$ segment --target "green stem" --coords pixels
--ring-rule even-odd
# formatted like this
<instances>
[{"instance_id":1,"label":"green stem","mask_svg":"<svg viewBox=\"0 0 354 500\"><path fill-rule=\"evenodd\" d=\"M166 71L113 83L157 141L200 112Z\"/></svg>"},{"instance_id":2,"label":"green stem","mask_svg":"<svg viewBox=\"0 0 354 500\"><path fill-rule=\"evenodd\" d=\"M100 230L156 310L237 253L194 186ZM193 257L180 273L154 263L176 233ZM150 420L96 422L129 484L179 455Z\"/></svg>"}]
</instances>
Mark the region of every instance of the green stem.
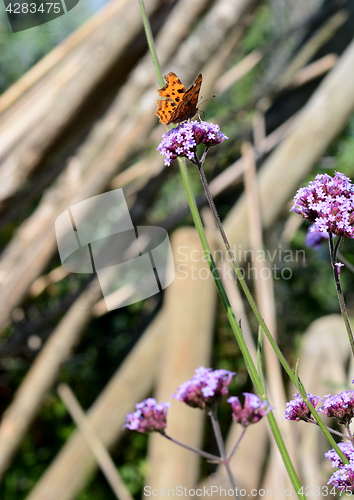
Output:
<instances>
[{"instance_id":1,"label":"green stem","mask_svg":"<svg viewBox=\"0 0 354 500\"><path fill-rule=\"evenodd\" d=\"M341 238L339 236L335 246L333 242L333 237L332 233L329 233L329 247L331 262L337 293L338 298L341 312L346 328L352 352L354 358L354 340L352 331L349 319L346 308L344 296L342 291L337 265L336 267L337 254L340 242L341 242Z\"/></svg>"},{"instance_id":2,"label":"green stem","mask_svg":"<svg viewBox=\"0 0 354 500\"><path fill-rule=\"evenodd\" d=\"M143 0L138 0L139 2L143 23L148 45L151 55L160 87L162 87L165 85L161 70L160 64L158 58L151 27L145 5Z\"/></svg>"},{"instance_id":3,"label":"green stem","mask_svg":"<svg viewBox=\"0 0 354 500\"><path fill-rule=\"evenodd\" d=\"M236 451L244 436L247 429L247 427L243 427L242 431L240 435L232 449L227 457L228 459L229 460L230 460Z\"/></svg>"},{"instance_id":4,"label":"green stem","mask_svg":"<svg viewBox=\"0 0 354 500\"><path fill-rule=\"evenodd\" d=\"M222 460L221 458L215 455L210 454L199 449L192 447L181 442L173 438L168 435L163 431L158 431L161 435L169 440L174 443L188 450L200 455L201 456L212 462L220 463Z\"/></svg>"},{"instance_id":5,"label":"green stem","mask_svg":"<svg viewBox=\"0 0 354 500\"><path fill-rule=\"evenodd\" d=\"M352 444L353 447L354 443L354 438L348 423L348 424L345 425L345 427L347 431L350 441Z\"/></svg>"},{"instance_id":6,"label":"green stem","mask_svg":"<svg viewBox=\"0 0 354 500\"><path fill-rule=\"evenodd\" d=\"M338 436L342 439L344 440L349 439L348 436L340 432L335 430L328 427L326 427L330 433ZM317 426L318 425L317 422L314 421L310 419L306 421L309 423L311 423Z\"/></svg>"},{"instance_id":7,"label":"green stem","mask_svg":"<svg viewBox=\"0 0 354 500\"><path fill-rule=\"evenodd\" d=\"M220 427L215 408L209 412L209 416L210 416L215 436L224 467L225 467L230 483L234 491L234 495L237 500L239 499L237 486L235 478L233 474L229 463L229 459L227 457L224 442L222 436Z\"/></svg>"},{"instance_id":8,"label":"green stem","mask_svg":"<svg viewBox=\"0 0 354 500\"><path fill-rule=\"evenodd\" d=\"M258 336L257 351L257 368L260 379L262 386L263 393L266 393L266 388L264 379L262 361L263 341L263 330L261 326L259 326Z\"/></svg>"}]
</instances>

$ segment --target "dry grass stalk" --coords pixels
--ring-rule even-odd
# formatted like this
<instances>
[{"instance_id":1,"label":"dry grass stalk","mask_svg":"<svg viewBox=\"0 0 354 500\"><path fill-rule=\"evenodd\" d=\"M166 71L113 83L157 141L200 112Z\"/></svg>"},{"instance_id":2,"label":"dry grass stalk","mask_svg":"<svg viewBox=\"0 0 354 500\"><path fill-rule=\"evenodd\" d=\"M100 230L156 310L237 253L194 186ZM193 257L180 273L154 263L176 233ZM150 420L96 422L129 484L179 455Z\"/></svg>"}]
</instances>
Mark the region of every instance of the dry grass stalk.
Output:
<instances>
[{"instance_id":1,"label":"dry grass stalk","mask_svg":"<svg viewBox=\"0 0 354 500\"><path fill-rule=\"evenodd\" d=\"M283 88L289 86L297 72L302 68L309 63L319 49L327 42L331 39L336 32L344 23L348 18L348 12L341 10L336 13L318 30L312 36L300 50L279 80L278 85L279 88Z\"/></svg>"},{"instance_id":2,"label":"dry grass stalk","mask_svg":"<svg viewBox=\"0 0 354 500\"><path fill-rule=\"evenodd\" d=\"M253 149L251 143L244 143L241 148L243 162L245 167L244 175L245 187L245 192L247 200L249 217L250 223L249 228L251 248L255 256L263 252L264 244L263 246L262 226L259 207L256 180L256 169ZM255 270L255 275L253 277L257 300L262 315L265 319L272 334L276 336L276 324L275 309L272 277L268 267L269 263L266 263L260 259L255 259L250 263ZM270 276L265 279L264 276ZM264 274L263 270L267 271Z\"/></svg>"},{"instance_id":3,"label":"dry grass stalk","mask_svg":"<svg viewBox=\"0 0 354 500\"><path fill-rule=\"evenodd\" d=\"M304 84L326 73L334 67L339 57L335 54L327 54L327 55L302 68L295 74L291 84L290 85L291 88L295 88Z\"/></svg>"},{"instance_id":4,"label":"dry grass stalk","mask_svg":"<svg viewBox=\"0 0 354 500\"><path fill-rule=\"evenodd\" d=\"M217 81L215 85L215 89L217 93L221 93L225 91L239 80L245 76L261 61L263 57L263 53L259 50L256 49L246 56L234 66L222 75Z\"/></svg>"},{"instance_id":5,"label":"dry grass stalk","mask_svg":"<svg viewBox=\"0 0 354 500\"><path fill-rule=\"evenodd\" d=\"M110 455L91 426L74 394L68 385L64 384L60 384L58 387L58 393L78 428L86 440L100 467L118 500L134 500L124 483Z\"/></svg>"},{"instance_id":6,"label":"dry grass stalk","mask_svg":"<svg viewBox=\"0 0 354 500\"><path fill-rule=\"evenodd\" d=\"M115 0L110 2L95 15L88 20L83 26L79 28L71 35L42 59L0 96L0 121L2 120L6 111L17 101L21 98L47 74L59 65L76 47L85 42L92 36L94 32L108 21L119 12L126 4L129 0Z\"/></svg>"},{"instance_id":7,"label":"dry grass stalk","mask_svg":"<svg viewBox=\"0 0 354 500\"><path fill-rule=\"evenodd\" d=\"M110 448L117 440L121 434L126 414L134 410L135 404L148 396L152 388L158 369L161 357L161 342L166 329L166 321L163 310L147 328L144 334L105 388L101 393L87 414L90 423L96 434L106 448ZM27 500L74 500L82 489L96 468L96 462L84 438L79 431L75 431L65 444L55 459L40 479L28 496Z\"/></svg>"},{"instance_id":8,"label":"dry grass stalk","mask_svg":"<svg viewBox=\"0 0 354 500\"><path fill-rule=\"evenodd\" d=\"M256 168L252 146L248 143L243 143L241 150L245 166L245 192L247 200L250 225L250 242L254 257L262 254L264 246L263 242L262 229L256 180ZM280 363L268 340L264 337L264 356L270 403L274 408L274 412L285 443L290 454L294 455L295 449L295 442L290 433L284 432L286 428L282 420L286 399L281 370ZM251 265L255 270L253 277L256 299L261 315L265 320L272 335L276 339L276 317L274 295L274 286L269 262L263 253L263 259L255 258L251 260ZM271 483L266 486L280 491L284 485L289 488L291 484L274 441L272 439L272 457L268 465L273 471Z\"/></svg>"},{"instance_id":9,"label":"dry grass stalk","mask_svg":"<svg viewBox=\"0 0 354 500\"><path fill-rule=\"evenodd\" d=\"M190 378L199 366L210 367L215 312L217 295L215 285L206 262L202 260L203 254L197 232L194 228L182 228L173 233L172 244L174 250L176 274L175 280L166 291L165 311L166 315L166 329L162 346L161 361L155 396L158 401L170 401L173 407L169 408L167 434L180 441L197 448L202 446L204 412L189 407L171 398L178 386ZM175 488L180 485L189 488L195 487L199 474L199 456L164 439L160 435L154 434L149 437L149 465L151 472L145 483L152 488L163 489Z\"/></svg>"}]
</instances>

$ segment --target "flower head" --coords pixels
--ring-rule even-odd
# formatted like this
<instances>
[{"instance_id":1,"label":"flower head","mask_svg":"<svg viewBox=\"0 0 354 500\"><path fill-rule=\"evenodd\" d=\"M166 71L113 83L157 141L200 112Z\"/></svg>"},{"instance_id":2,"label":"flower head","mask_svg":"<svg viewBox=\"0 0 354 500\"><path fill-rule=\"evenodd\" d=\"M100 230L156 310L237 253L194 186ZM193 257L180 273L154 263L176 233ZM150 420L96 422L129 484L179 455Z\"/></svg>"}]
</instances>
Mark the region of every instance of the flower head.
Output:
<instances>
[{"instance_id":1,"label":"flower head","mask_svg":"<svg viewBox=\"0 0 354 500\"><path fill-rule=\"evenodd\" d=\"M290 401L286 403L286 408L283 419L293 420L298 421L302 420L304 421L313 420L311 413L306 404L301 396L298 393L294 395L295 399ZM308 393L308 397L312 405L315 407L320 399L316 396Z\"/></svg>"},{"instance_id":2,"label":"flower head","mask_svg":"<svg viewBox=\"0 0 354 500\"><path fill-rule=\"evenodd\" d=\"M204 409L209 409L216 403L222 399L228 392L228 388L235 373L227 370L213 370L210 368L201 367L195 370L195 375L189 380L180 385L173 397L180 401L184 402L188 405L192 407Z\"/></svg>"},{"instance_id":3,"label":"flower head","mask_svg":"<svg viewBox=\"0 0 354 500\"><path fill-rule=\"evenodd\" d=\"M310 182L308 186L299 189L294 199L293 210L307 220L314 223L312 227L312 231L329 232L335 235L350 238L354 236L354 186L349 179L344 174L336 172L334 178L326 174L321 174L317 175L314 181Z\"/></svg>"},{"instance_id":4,"label":"flower head","mask_svg":"<svg viewBox=\"0 0 354 500\"><path fill-rule=\"evenodd\" d=\"M354 450L353 446L351 442L345 441L347 442L342 442L338 444L338 446L350 463L354 463ZM333 448L326 453L325 452L325 457L329 459L331 461L332 467L342 467L345 465L342 460L334 449Z\"/></svg>"},{"instance_id":5,"label":"flower head","mask_svg":"<svg viewBox=\"0 0 354 500\"><path fill-rule=\"evenodd\" d=\"M228 138L220 129L219 125L201 121L192 121L188 122L184 122L163 135L163 139L157 149L160 153L166 157L164 161L165 165L169 166L173 160L179 157L187 157L190 161L195 161L196 147L200 144L204 144L208 148L219 144Z\"/></svg>"},{"instance_id":6,"label":"flower head","mask_svg":"<svg viewBox=\"0 0 354 500\"><path fill-rule=\"evenodd\" d=\"M142 433L156 431L161 431L166 428L167 409L171 406L170 403L162 403L158 404L154 398L149 398L136 405L136 411L127 415L126 417L126 421L123 427L131 430L135 430Z\"/></svg>"},{"instance_id":7,"label":"flower head","mask_svg":"<svg viewBox=\"0 0 354 500\"><path fill-rule=\"evenodd\" d=\"M327 483L327 484L331 484L336 487L341 491L349 492L350 491L354 491L354 464L352 463L348 465L345 465L334 472Z\"/></svg>"},{"instance_id":8,"label":"flower head","mask_svg":"<svg viewBox=\"0 0 354 500\"><path fill-rule=\"evenodd\" d=\"M230 397L227 401L231 404L232 410L232 417L235 422L240 424L244 427L257 422L263 417L269 413L272 409L267 401L260 399L257 395L250 393L243 393L245 399L243 408L240 401L238 397Z\"/></svg>"},{"instance_id":9,"label":"flower head","mask_svg":"<svg viewBox=\"0 0 354 500\"><path fill-rule=\"evenodd\" d=\"M337 395L331 396L329 395L324 401L323 406L319 410L323 413L328 417L332 417L336 418L339 424L348 425L354 416L354 391L345 391Z\"/></svg>"},{"instance_id":10,"label":"flower head","mask_svg":"<svg viewBox=\"0 0 354 500\"><path fill-rule=\"evenodd\" d=\"M308 247L313 247L317 251L320 247L321 243L329 239L329 235L328 232L323 232L317 231L313 229L314 224L308 228L307 236L306 234L305 242Z\"/></svg>"}]
</instances>

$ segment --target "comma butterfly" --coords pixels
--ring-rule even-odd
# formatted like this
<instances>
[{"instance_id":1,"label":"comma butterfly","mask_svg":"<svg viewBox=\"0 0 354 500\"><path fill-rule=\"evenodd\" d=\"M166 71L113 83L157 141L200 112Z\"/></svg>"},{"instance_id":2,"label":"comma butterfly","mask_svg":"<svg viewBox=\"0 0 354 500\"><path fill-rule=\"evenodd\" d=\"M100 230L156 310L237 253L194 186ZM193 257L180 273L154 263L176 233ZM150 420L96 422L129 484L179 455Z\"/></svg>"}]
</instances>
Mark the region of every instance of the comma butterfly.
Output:
<instances>
[{"instance_id":1,"label":"comma butterfly","mask_svg":"<svg viewBox=\"0 0 354 500\"><path fill-rule=\"evenodd\" d=\"M172 123L180 123L193 117L198 112L197 104L202 81L202 76L200 73L195 82L187 91L180 80L175 73L169 72L164 78L166 82L165 86L158 90L159 95L166 99L157 101L158 107L157 111L155 113L158 117L161 123L168 125Z\"/></svg>"}]
</instances>

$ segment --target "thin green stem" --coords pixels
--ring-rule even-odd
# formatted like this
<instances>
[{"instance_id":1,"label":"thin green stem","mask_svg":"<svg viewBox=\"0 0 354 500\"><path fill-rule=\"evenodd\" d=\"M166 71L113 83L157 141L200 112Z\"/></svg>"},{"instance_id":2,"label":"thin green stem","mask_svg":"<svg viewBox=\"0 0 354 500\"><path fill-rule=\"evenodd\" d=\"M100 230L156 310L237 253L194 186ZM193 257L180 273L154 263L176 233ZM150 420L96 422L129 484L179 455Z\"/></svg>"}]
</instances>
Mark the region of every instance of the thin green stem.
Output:
<instances>
[{"instance_id":1,"label":"thin green stem","mask_svg":"<svg viewBox=\"0 0 354 500\"><path fill-rule=\"evenodd\" d=\"M354 438L348 423L345 427L347 431L349 438L349 439L353 446L354 444Z\"/></svg>"},{"instance_id":2,"label":"thin green stem","mask_svg":"<svg viewBox=\"0 0 354 500\"><path fill-rule=\"evenodd\" d=\"M229 459L227 457L224 442L222 436L220 427L215 408L209 412L209 416L210 416L214 432L215 437L217 442L220 454L222 459L222 463L225 468L231 485L234 491L234 495L237 500L239 498L238 494L238 490L235 478L233 474L229 463Z\"/></svg>"},{"instance_id":3,"label":"thin green stem","mask_svg":"<svg viewBox=\"0 0 354 500\"><path fill-rule=\"evenodd\" d=\"M178 445L203 457L210 461L219 463L222 462L222 458L218 457L215 455L210 454L201 450L187 445L171 437L164 432L163 431L159 431L160 434L172 442Z\"/></svg>"},{"instance_id":4,"label":"thin green stem","mask_svg":"<svg viewBox=\"0 0 354 500\"><path fill-rule=\"evenodd\" d=\"M340 432L330 428L326 426L327 430L332 434L336 435L342 438L343 439L349 439L348 436ZM318 424L314 420L310 419L306 421L309 423L311 423L317 426Z\"/></svg>"},{"instance_id":5,"label":"thin green stem","mask_svg":"<svg viewBox=\"0 0 354 500\"><path fill-rule=\"evenodd\" d=\"M242 431L240 435L232 449L227 457L228 459L229 460L230 460L236 451L244 436L247 429L247 427L243 427Z\"/></svg>"},{"instance_id":6,"label":"thin green stem","mask_svg":"<svg viewBox=\"0 0 354 500\"><path fill-rule=\"evenodd\" d=\"M222 436L220 427L216 412L216 410L215 409L208 412L209 415L212 423L214 433L219 450L221 457L222 460L225 460L226 456L226 452L224 442Z\"/></svg>"},{"instance_id":7,"label":"thin green stem","mask_svg":"<svg viewBox=\"0 0 354 500\"><path fill-rule=\"evenodd\" d=\"M332 233L329 233L329 249L333 273L341 312L346 328L352 352L354 358L354 341L353 334L350 323L346 308L344 297L341 286L340 281L338 269L336 259L337 261L337 254L341 238L340 236L334 246Z\"/></svg>"},{"instance_id":8,"label":"thin green stem","mask_svg":"<svg viewBox=\"0 0 354 500\"><path fill-rule=\"evenodd\" d=\"M149 20L145 5L143 0L138 0L139 2L143 23L148 45L150 51L157 76L160 87L164 86L164 80L162 74L160 65L155 45L150 23Z\"/></svg>"},{"instance_id":9,"label":"thin green stem","mask_svg":"<svg viewBox=\"0 0 354 500\"><path fill-rule=\"evenodd\" d=\"M261 326L259 326L258 336L257 351L257 368L260 379L262 385L263 393L266 394L266 389L263 372L262 361L263 341L263 330Z\"/></svg>"},{"instance_id":10,"label":"thin green stem","mask_svg":"<svg viewBox=\"0 0 354 500\"><path fill-rule=\"evenodd\" d=\"M342 237L338 237L336 242L334 246L333 257L333 259L336 263L337 259L337 255L341 241L342 241Z\"/></svg>"}]
</instances>

